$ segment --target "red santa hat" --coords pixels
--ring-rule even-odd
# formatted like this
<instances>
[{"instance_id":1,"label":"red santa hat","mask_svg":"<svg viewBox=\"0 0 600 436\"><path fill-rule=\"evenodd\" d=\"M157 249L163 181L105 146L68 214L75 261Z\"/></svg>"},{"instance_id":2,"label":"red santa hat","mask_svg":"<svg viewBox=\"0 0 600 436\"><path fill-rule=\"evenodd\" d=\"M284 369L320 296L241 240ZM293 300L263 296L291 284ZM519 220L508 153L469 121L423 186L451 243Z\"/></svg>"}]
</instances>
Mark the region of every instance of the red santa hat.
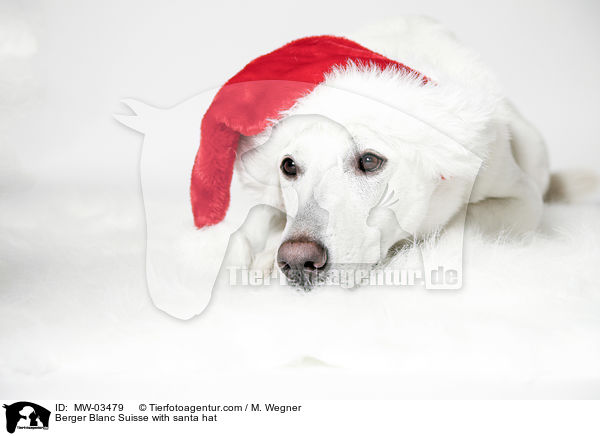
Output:
<instances>
[{"instance_id":1,"label":"red santa hat","mask_svg":"<svg viewBox=\"0 0 600 436\"><path fill-rule=\"evenodd\" d=\"M217 93L202 120L200 146L195 159L191 177L191 202L195 225L199 228L216 224L223 220L229 207L231 182L238 143L241 135L249 136L258 134L265 130L273 120L277 120L282 112L291 108L297 100L309 94L316 86L324 81L326 75L336 67L342 67L349 62L359 65L376 67L383 70L389 67L420 77L423 83L427 83L429 79L403 64L385 57L345 38L330 36L317 36L296 40L272 52L253 60L227 82Z\"/></svg>"}]
</instances>

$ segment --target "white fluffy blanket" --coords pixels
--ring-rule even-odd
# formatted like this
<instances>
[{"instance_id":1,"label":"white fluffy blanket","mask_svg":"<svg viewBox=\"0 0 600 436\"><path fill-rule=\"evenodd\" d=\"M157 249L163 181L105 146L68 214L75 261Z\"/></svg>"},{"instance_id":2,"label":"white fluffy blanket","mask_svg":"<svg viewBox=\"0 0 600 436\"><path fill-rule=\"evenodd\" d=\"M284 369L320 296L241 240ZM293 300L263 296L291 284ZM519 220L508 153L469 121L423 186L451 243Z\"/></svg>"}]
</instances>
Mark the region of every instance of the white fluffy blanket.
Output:
<instances>
[{"instance_id":1,"label":"white fluffy blanket","mask_svg":"<svg viewBox=\"0 0 600 436\"><path fill-rule=\"evenodd\" d=\"M597 398L600 394L600 292L598 269L600 262L600 208L594 205L547 206L542 231L520 242L488 241L469 233L465 243L464 288L459 291L428 291L417 287L399 288L368 287L352 290L319 288L310 293L298 293L286 287L216 289L206 313L188 322L176 320L155 309L147 295L144 273L145 235L140 201L89 187L39 185L30 189L3 195L0 222L0 285L0 391L8 397L31 395L53 397L100 396L115 393L134 395L180 393L215 395L249 392L311 398L360 396L370 398L405 397L558 397ZM443 255L447 242L444 238L432 249ZM400 263L419 253L409 251Z\"/></svg>"}]
</instances>

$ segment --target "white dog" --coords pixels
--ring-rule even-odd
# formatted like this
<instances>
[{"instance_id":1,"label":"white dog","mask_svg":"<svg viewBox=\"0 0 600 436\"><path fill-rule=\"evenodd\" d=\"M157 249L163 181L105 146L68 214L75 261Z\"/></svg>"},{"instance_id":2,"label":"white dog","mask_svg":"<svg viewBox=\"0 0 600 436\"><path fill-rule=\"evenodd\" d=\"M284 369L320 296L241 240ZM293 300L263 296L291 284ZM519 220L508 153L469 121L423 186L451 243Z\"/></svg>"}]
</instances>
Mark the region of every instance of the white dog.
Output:
<instances>
[{"instance_id":1,"label":"white dog","mask_svg":"<svg viewBox=\"0 0 600 436\"><path fill-rule=\"evenodd\" d=\"M452 225L464 226L465 212L467 222L493 234L502 232L517 235L536 229L541 220L544 196L565 196L570 184L558 175L551 180L545 146L540 135L501 94L494 78L452 35L438 24L426 18L406 18L388 25L372 28L353 36L353 40L392 59L400 61L430 78L433 82L424 86L417 76L394 70L382 70L351 64L335 70L314 91L302 98L273 125L260 134L242 138L239 149L238 169L248 186L254 186L261 194L261 203L269 206L255 208L242 228L233 236L231 249L248 254L252 267L268 269L275 263L293 284L308 289L325 277L330 266L376 265L386 261L403 241L417 241ZM587 180L583 175L571 185Z\"/></svg>"}]
</instances>

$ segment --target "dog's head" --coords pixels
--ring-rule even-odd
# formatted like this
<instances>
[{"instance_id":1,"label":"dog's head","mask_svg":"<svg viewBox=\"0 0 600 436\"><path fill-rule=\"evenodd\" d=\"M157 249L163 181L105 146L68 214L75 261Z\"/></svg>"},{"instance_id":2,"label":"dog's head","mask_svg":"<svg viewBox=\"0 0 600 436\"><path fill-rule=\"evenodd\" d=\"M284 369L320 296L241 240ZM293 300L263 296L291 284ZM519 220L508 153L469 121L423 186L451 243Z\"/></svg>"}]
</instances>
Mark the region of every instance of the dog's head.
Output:
<instances>
[{"instance_id":1,"label":"dog's head","mask_svg":"<svg viewBox=\"0 0 600 436\"><path fill-rule=\"evenodd\" d=\"M379 99L331 87L322 87L299 103L268 131L255 137L244 138L242 148L244 169L262 183L276 188L278 200L266 202L281 208L288 216L276 257L277 265L293 284L306 288L327 278L330 270L364 269L384 261L399 243L437 230L448 222L466 202L481 160L463 145L482 142L483 129L475 132L465 129L453 108L432 107L436 102L427 102L425 116L432 114L442 119L422 119L413 115L415 107L408 111L387 102L391 97L383 92ZM398 101L409 92L418 92L425 99L429 90L412 84L409 77L406 85L398 90ZM451 126L449 133L436 128L435 124Z\"/></svg>"},{"instance_id":2,"label":"dog's head","mask_svg":"<svg viewBox=\"0 0 600 436\"><path fill-rule=\"evenodd\" d=\"M384 261L398 243L410 239L447 221L459 206L459 202L446 198L451 203L436 211L431 211L431 202L445 192L457 191L454 184L428 168L420 155L408 147L403 147L365 126L355 125L350 129L322 115L295 115L282 121L271 131L268 139L248 156L247 163L256 169L268 168L272 184L278 187L280 206L286 213L287 219L276 255L276 263L291 284L307 289L327 279L329 273L370 267Z\"/></svg>"}]
</instances>

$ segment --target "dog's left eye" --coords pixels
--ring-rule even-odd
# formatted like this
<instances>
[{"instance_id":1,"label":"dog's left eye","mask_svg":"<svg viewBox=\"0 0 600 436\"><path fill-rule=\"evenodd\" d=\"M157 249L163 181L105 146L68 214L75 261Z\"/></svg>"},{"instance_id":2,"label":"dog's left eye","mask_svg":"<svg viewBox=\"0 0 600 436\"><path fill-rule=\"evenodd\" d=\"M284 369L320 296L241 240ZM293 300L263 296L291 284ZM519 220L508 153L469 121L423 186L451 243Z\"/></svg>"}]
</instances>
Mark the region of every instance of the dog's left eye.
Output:
<instances>
[{"instance_id":1,"label":"dog's left eye","mask_svg":"<svg viewBox=\"0 0 600 436\"><path fill-rule=\"evenodd\" d=\"M378 156L373 153L366 153L359 157L358 165L359 169L363 172L372 172L376 171L381 168L385 160Z\"/></svg>"}]
</instances>

